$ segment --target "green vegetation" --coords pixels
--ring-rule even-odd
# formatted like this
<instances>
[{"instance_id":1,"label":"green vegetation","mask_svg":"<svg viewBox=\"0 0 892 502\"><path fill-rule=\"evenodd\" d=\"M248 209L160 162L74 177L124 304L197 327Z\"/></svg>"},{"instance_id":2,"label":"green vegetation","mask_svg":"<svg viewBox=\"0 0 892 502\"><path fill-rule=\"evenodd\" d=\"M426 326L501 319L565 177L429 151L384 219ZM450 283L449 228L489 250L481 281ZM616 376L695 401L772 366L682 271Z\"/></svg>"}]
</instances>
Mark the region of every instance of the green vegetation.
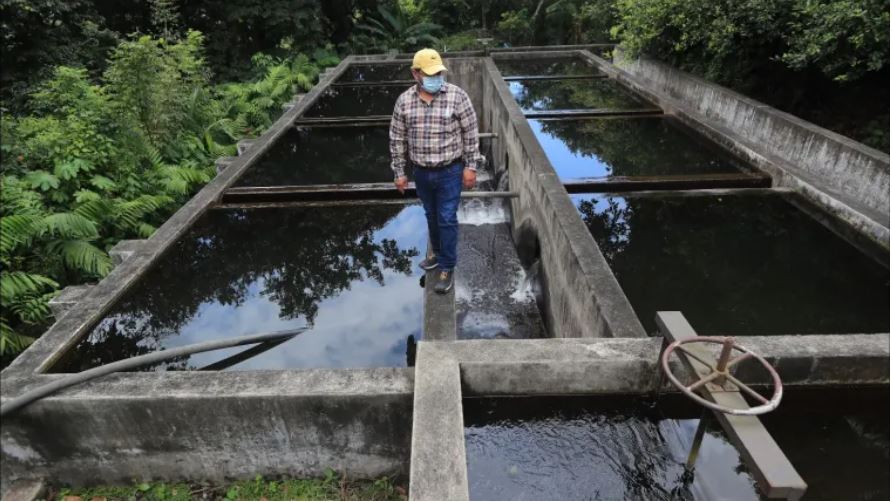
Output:
<instances>
[{"instance_id":1,"label":"green vegetation","mask_svg":"<svg viewBox=\"0 0 892 502\"><path fill-rule=\"evenodd\" d=\"M239 481L231 484L218 486L209 484L187 483L142 483L124 486L101 486L79 489L64 488L51 491L50 500L149 500L170 501L203 500L406 500L406 492L403 487L395 484L392 478L384 477L374 481L349 481L344 477L339 477L333 470L327 470L325 478L300 480L289 479L279 480L269 480L259 476L252 480Z\"/></svg>"},{"instance_id":2,"label":"green vegetation","mask_svg":"<svg viewBox=\"0 0 892 502\"><path fill-rule=\"evenodd\" d=\"M619 19L611 34L634 54L643 52L764 101L769 104L888 152L889 146L889 0L795 0L784 2L772 0L722 0L705 3L695 0L657 0L646 2L618 0L615 4Z\"/></svg>"},{"instance_id":3,"label":"green vegetation","mask_svg":"<svg viewBox=\"0 0 892 502\"><path fill-rule=\"evenodd\" d=\"M99 280L112 270L107 250L122 238L148 238L164 220L214 175L213 162L218 156L235 154L235 144L240 138L257 136L279 115L281 104L290 99L296 89L309 89L321 68L338 60L326 51L317 51L313 58L298 54L286 60L259 55L253 61L262 78L252 82L211 85L203 54L203 36L191 30L180 40L170 41L145 35L124 41L111 52L107 69L95 82L84 68L57 66L51 78L37 86L30 96L28 115L2 115L2 162L0 166L3 205L0 209L0 248L2 316L0 320L0 353L6 358L24 349L47 324L51 315L47 303L61 286Z\"/></svg>"},{"instance_id":4,"label":"green vegetation","mask_svg":"<svg viewBox=\"0 0 892 502\"><path fill-rule=\"evenodd\" d=\"M47 326L51 315L46 303L63 286L100 280L112 268L106 251L120 239L148 236L212 176L215 157L232 154L239 138L258 136L280 114L280 106L295 90L310 88L321 69L348 53L413 51L428 45L447 51L479 48L478 38L494 38L494 45L620 42L631 54L644 53L721 83L791 113L888 152L889 143L889 0L720 0L709 2L686 0L248 0L233 3L222 0L8 0L0 3L0 31L5 62L0 68L0 140L2 196L0 254L0 356L5 364Z\"/></svg>"}]
</instances>

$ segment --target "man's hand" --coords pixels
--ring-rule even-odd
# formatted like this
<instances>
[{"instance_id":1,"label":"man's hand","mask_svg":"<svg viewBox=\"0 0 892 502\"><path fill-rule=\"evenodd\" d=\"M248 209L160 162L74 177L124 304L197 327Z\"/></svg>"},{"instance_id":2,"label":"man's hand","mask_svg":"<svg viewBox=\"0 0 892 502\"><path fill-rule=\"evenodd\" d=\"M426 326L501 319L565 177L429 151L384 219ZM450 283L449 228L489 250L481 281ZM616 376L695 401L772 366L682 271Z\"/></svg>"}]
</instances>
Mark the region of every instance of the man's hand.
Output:
<instances>
[{"instance_id":1,"label":"man's hand","mask_svg":"<svg viewBox=\"0 0 892 502\"><path fill-rule=\"evenodd\" d=\"M464 169L463 174L463 187L466 189L471 189L475 187L476 183L476 171L469 169Z\"/></svg>"},{"instance_id":2,"label":"man's hand","mask_svg":"<svg viewBox=\"0 0 892 502\"><path fill-rule=\"evenodd\" d=\"M400 176L395 179L394 182L397 190L402 194L403 194L408 186L408 178L405 176Z\"/></svg>"}]
</instances>

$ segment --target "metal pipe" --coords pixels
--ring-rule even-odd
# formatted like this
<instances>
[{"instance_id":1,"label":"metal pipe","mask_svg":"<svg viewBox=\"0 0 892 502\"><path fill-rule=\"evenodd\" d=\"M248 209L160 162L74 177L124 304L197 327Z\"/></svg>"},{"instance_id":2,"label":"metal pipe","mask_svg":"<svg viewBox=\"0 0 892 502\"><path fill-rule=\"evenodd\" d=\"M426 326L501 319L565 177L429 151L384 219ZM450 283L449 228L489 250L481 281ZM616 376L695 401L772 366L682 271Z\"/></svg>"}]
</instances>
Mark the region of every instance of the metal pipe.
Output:
<instances>
[{"instance_id":1,"label":"metal pipe","mask_svg":"<svg viewBox=\"0 0 892 502\"><path fill-rule=\"evenodd\" d=\"M300 329L250 335L198 343L137 356L100 366L78 373L66 376L27 392L7 402L0 404L0 417L10 414L34 402L63 389L119 371L125 371L150 364L197 353L250 344L290 338L298 335L309 329L305 327Z\"/></svg>"}]
</instances>

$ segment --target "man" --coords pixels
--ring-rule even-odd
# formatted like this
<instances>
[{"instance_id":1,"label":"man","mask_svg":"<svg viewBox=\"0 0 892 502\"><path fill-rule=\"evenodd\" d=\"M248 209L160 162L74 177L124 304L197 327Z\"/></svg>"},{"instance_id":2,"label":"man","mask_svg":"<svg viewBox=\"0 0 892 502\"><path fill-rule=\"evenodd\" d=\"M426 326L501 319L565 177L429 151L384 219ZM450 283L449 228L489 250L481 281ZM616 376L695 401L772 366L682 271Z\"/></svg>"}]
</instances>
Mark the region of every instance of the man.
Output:
<instances>
[{"instance_id":1,"label":"man","mask_svg":"<svg viewBox=\"0 0 892 502\"><path fill-rule=\"evenodd\" d=\"M453 273L457 258L456 253L458 234L457 210L462 187L473 188L476 183L476 170L481 159L478 146L478 126L475 112L467 93L457 86L445 82L446 69L439 54L434 49L422 49L414 55L411 70L417 84L400 95L396 102L390 128L390 148L396 188L403 194L408 184L406 165L413 166L417 193L423 204L427 221L431 247L427 256L419 265L426 270L438 269L434 291L445 295L454 285Z\"/></svg>"}]
</instances>

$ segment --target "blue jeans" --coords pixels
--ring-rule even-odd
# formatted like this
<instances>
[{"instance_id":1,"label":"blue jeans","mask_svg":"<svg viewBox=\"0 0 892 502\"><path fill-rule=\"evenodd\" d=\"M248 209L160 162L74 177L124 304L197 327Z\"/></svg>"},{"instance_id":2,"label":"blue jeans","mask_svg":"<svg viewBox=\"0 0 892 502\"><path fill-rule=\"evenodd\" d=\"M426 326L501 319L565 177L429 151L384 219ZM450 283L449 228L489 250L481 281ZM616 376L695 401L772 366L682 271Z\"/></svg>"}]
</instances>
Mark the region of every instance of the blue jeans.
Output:
<instances>
[{"instance_id":1,"label":"blue jeans","mask_svg":"<svg viewBox=\"0 0 892 502\"><path fill-rule=\"evenodd\" d=\"M462 186L463 165L460 160L446 167L434 170L419 168L414 168L416 189L418 195L421 200L425 211L432 250L437 256L440 271L453 271L457 258L456 252L458 237L458 227L457 212Z\"/></svg>"}]
</instances>

